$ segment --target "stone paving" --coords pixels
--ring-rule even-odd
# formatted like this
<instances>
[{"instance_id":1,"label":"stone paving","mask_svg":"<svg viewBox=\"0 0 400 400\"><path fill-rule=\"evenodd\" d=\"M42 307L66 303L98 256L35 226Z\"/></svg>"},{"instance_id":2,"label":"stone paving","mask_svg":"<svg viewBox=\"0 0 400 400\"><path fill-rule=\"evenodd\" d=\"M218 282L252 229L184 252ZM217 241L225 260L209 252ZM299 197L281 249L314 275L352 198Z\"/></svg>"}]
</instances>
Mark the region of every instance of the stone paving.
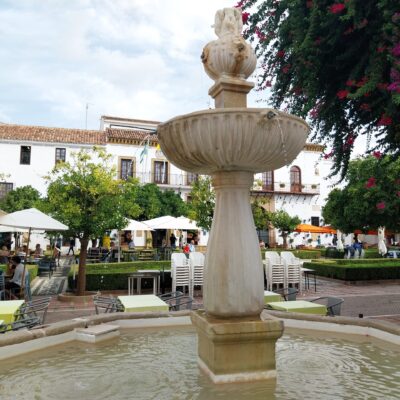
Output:
<instances>
[{"instance_id":1,"label":"stone paving","mask_svg":"<svg viewBox=\"0 0 400 400\"><path fill-rule=\"evenodd\" d=\"M322 296L329 296L340 297L344 299L341 314L344 316L359 317L361 313L364 318L377 318L387 320L400 325L400 281L396 281L373 283L368 283L357 285L346 284L341 281L325 278L317 277L317 290L315 293L313 282L310 282L310 289L306 290L297 297L301 299L310 299ZM57 294L66 289L66 279L72 258L62 259L57 272L53 276L50 280L46 277L40 277L33 290L34 296L51 296L52 298L47 315L46 322L49 323L83 316L92 315L95 313L93 302L89 301L81 304L73 302L58 301ZM202 304L202 300L201 291L196 291L193 306L193 308L201 308ZM115 296L122 295L127 295L127 293L122 291L106 292Z\"/></svg>"}]
</instances>

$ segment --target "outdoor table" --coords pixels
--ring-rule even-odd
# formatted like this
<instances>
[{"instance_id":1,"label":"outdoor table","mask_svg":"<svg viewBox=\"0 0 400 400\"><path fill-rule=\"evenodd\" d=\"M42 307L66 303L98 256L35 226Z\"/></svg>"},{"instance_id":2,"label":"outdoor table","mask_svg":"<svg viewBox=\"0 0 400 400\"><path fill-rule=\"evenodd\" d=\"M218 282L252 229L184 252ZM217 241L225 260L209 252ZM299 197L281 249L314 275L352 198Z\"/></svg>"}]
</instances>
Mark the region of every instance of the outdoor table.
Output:
<instances>
[{"instance_id":1,"label":"outdoor table","mask_svg":"<svg viewBox=\"0 0 400 400\"><path fill-rule=\"evenodd\" d=\"M137 293L140 294L141 292L141 279L153 279L153 294L155 295L160 292L160 270L139 270L135 273L134 273L128 277L128 295L134 295L134 281L137 280Z\"/></svg>"},{"instance_id":2,"label":"outdoor table","mask_svg":"<svg viewBox=\"0 0 400 400\"><path fill-rule=\"evenodd\" d=\"M4 320L3 321L5 324L14 322L15 319L14 315L24 303L24 300L7 300L5 301L0 301L0 320Z\"/></svg>"},{"instance_id":3,"label":"outdoor table","mask_svg":"<svg viewBox=\"0 0 400 400\"><path fill-rule=\"evenodd\" d=\"M310 285L310 275L314 276L313 277L314 283L314 290L316 293L316 274L315 270L306 268L301 268L301 272L303 273L305 281L305 288L308 289L309 289Z\"/></svg>"},{"instance_id":4,"label":"outdoor table","mask_svg":"<svg viewBox=\"0 0 400 400\"><path fill-rule=\"evenodd\" d=\"M296 301L291 301L271 302L267 304L267 308L274 310L280 311L284 311L302 313L308 314L327 315L327 306L316 303L302 300L294 300Z\"/></svg>"},{"instance_id":5,"label":"outdoor table","mask_svg":"<svg viewBox=\"0 0 400 400\"><path fill-rule=\"evenodd\" d=\"M264 291L264 304L266 304L270 302L280 302L282 299L281 295L277 293L270 291Z\"/></svg>"},{"instance_id":6,"label":"outdoor table","mask_svg":"<svg viewBox=\"0 0 400 400\"><path fill-rule=\"evenodd\" d=\"M135 296L118 296L118 298L124 307L124 312L134 312L157 311L169 311L169 305L163 301L158 297L154 295L137 295Z\"/></svg>"}]
</instances>

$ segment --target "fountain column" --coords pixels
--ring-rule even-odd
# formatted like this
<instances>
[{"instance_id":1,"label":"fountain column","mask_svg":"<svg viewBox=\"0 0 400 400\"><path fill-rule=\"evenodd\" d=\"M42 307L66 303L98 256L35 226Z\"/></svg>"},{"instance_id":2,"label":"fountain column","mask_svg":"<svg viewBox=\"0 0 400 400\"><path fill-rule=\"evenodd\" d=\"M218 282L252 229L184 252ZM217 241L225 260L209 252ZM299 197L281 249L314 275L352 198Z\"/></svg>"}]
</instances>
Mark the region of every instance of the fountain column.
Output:
<instances>
[{"instance_id":1,"label":"fountain column","mask_svg":"<svg viewBox=\"0 0 400 400\"><path fill-rule=\"evenodd\" d=\"M175 165L187 171L211 175L216 195L215 211L206 254L203 298L204 310L192 312L192 321L198 332L199 367L216 383L249 381L275 377L275 342L283 333L283 321L260 315L264 306L264 278L262 261L251 209L249 196L255 173L277 169L292 161L304 146L309 127L300 119L275 110L247 108L247 95L254 85L246 80L256 68L256 57L252 48L241 36L242 22L240 9L226 8L215 13L215 32L219 38L206 45L201 56L206 73L216 82L208 91L215 101L215 109L201 111L173 118L158 127L158 135L163 152Z\"/></svg>"}]
</instances>

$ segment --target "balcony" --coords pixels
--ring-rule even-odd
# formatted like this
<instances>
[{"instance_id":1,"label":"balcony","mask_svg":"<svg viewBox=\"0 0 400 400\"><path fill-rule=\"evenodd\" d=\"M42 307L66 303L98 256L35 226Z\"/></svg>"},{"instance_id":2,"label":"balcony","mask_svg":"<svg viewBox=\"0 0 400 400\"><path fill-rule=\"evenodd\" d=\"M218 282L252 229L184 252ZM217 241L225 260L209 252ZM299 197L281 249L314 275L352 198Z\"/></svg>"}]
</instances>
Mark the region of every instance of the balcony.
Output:
<instances>
[{"instance_id":1,"label":"balcony","mask_svg":"<svg viewBox=\"0 0 400 400\"><path fill-rule=\"evenodd\" d=\"M154 183L158 185L164 185L174 187L186 187L189 189L191 185L195 178L193 175L181 174L163 174L151 172L136 172L134 177L138 178L141 184Z\"/></svg>"},{"instance_id":2,"label":"balcony","mask_svg":"<svg viewBox=\"0 0 400 400\"><path fill-rule=\"evenodd\" d=\"M259 185L255 184L252 189L252 192L260 193L269 193L290 194L313 195L320 195L320 184L292 184L288 182L275 182L270 185Z\"/></svg>"}]
</instances>

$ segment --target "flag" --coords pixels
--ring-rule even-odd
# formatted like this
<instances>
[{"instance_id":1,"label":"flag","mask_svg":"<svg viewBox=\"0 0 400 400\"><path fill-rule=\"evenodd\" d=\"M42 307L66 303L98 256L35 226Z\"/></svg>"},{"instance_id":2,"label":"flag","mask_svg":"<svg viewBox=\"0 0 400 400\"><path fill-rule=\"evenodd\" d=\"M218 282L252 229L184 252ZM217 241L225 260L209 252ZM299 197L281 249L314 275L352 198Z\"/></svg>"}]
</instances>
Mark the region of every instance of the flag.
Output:
<instances>
[{"instance_id":1,"label":"flag","mask_svg":"<svg viewBox=\"0 0 400 400\"><path fill-rule=\"evenodd\" d=\"M140 165L143 162L145 157L147 156L148 152L148 143L147 141L144 145L144 146L140 154Z\"/></svg>"}]
</instances>

